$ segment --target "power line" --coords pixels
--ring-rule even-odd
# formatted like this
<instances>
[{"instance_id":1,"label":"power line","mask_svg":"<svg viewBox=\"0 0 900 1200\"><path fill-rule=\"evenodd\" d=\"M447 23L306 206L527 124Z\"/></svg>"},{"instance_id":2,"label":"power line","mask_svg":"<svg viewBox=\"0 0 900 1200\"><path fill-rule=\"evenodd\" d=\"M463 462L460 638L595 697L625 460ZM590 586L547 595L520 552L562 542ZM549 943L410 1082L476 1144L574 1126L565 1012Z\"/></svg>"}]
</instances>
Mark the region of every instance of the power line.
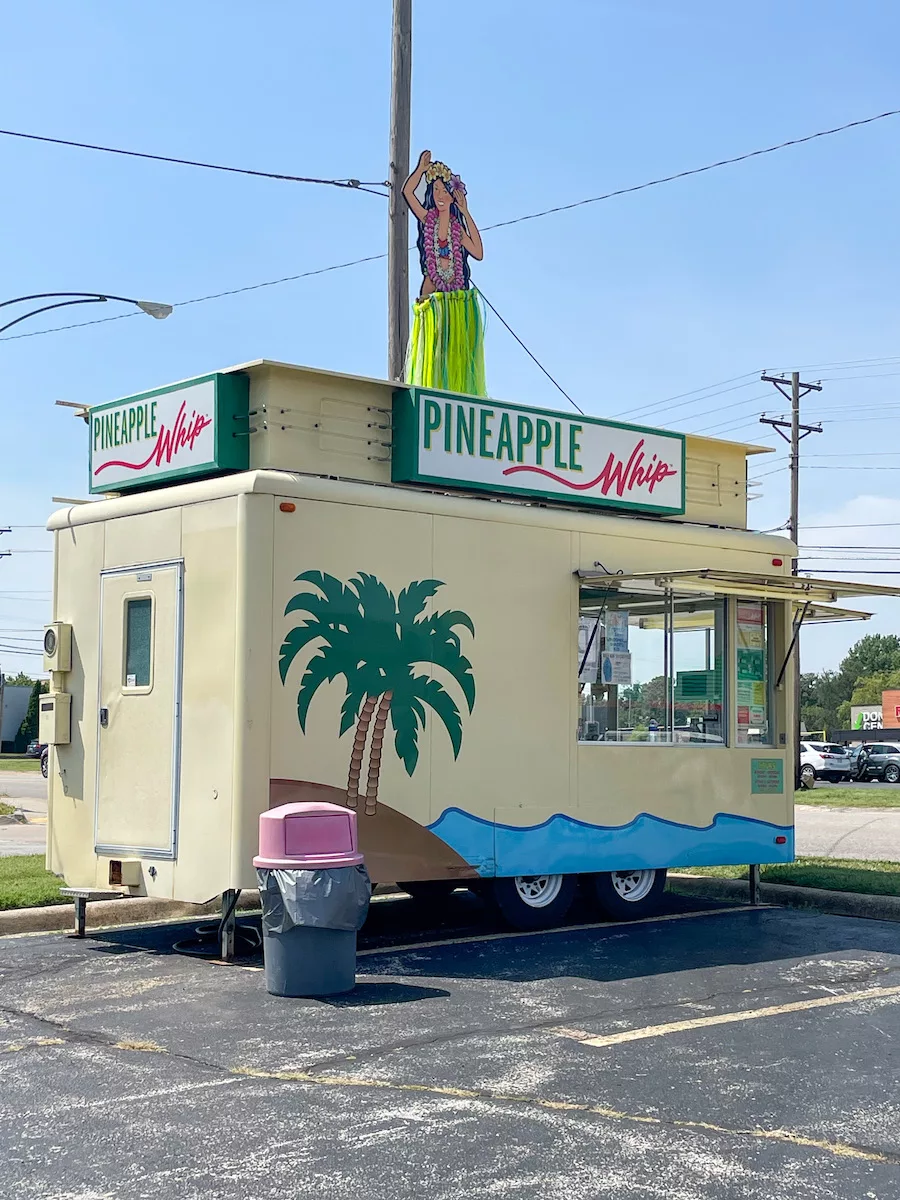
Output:
<instances>
[{"instance_id":1,"label":"power line","mask_svg":"<svg viewBox=\"0 0 900 1200\"><path fill-rule=\"evenodd\" d=\"M723 394L749 386L758 380L759 372L755 371L717 383L683 393L649 404L641 405L613 414L613 418L628 415L638 417L662 407L674 408L683 406L709 399L716 395ZM671 403L692 395L694 400L687 400L682 404L675 404ZM738 380L747 380L734 387L723 386ZM697 395L706 391L708 395ZM712 391L716 388L721 388L721 391Z\"/></svg>"},{"instance_id":2,"label":"power line","mask_svg":"<svg viewBox=\"0 0 900 1200\"><path fill-rule=\"evenodd\" d=\"M488 307L500 321L516 341L525 351L532 360L557 389L582 416L585 411L580 407L542 364L519 336L515 332L481 290L476 287L475 289Z\"/></svg>"},{"instance_id":3,"label":"power line","mask_svg":"<svg viewBox=\"0 0 900 1200\"><path fill-rule=\"evenodd\" d=\"M355 179L326 179L298 176L230 166L149 153L26 133L18 131L0 130L0 135L63 146L85 149L117 155L249 176L292 182L327 185L347 189L366 191L372 194L384 196L386 192L373 192L372 188L389 186L384 182L361 182Z\"/></svg>"},{"instance_id":4,"label":"power line","mask_svg":"<svg viewBox=\"0 0 900 1200\"><path fill-rule=\"evenodd\" d=\"M855 121L809 135L788 140L775 145L714 162L702 167L685 170L640 184L616 190L575 202L550 208L516 218L482 227L487 230L508 226L640 191L651 187L707 172L725 166L734 164L845 131L849 129L869 124L900 114L900 108Z\"/></svg>"},{"instance_id":5,"label":"power line","mask_svg":"<svg viewBox=\"0 0 900 1200\"><path fill-rule=\"evenodd\" d=\"M303 272L294 275L198 297L173 304L173 309L274 286L383 259L387 257L385 253L363 257L346 262ZM68 325L3 337L0 341L39 336L51 333L128 318L141 314L135 311Z\"/></svg>"},{"instance_id":6,"label":"power line","mask_svg":"<svg viewBox=\"0 0 900 1200\"><path fill-rule=\"evenodd\" d=\"M701 419L706 416L739 407L756 401L766 397L768 393L753 397L745 398L726 405L720 405L711 409L684 415L679 420L686 421ZM712 398L720 393L712 393L711 395L702 397L684 403L689 404ZM685 432L699 433L701 430L686 430ZM736 414L724 422L732 421L736 418ZM682 407L680 405L671 405L670 408Z\"/></svg>"},{"instance_id":7,"label":"power line","mask_svg":"<svg viewBox=\"0 0 900 1200\"><path fill-rule=\"evenodd\" d=\"M639 191L665 183L768 154L882 120L900 114L900 109L885 112L774 145L659 178L578 201L482 226L482 232L506 227ZM275 280L216 293L182 302L174 307L203 302L289 282L386 258L386 254L382 253ZM38 336L127 318L137 314L125 313L118 315L0 338L0 341ZM259 172L246 172L241 168L218 168L214 164L194 163L190 160L170 159L165 156L146 155L83 143L70 143L79 146L140 157L153 158L243 173L270 175ZM309 180L313 182L329 183L337 186L352 186L357 181L321 180ZM0 134L26 137L54 142L59 140L0 130ZM301 177L279 176L273 173L270 177L306 181ZM662 407L668 401L661 401L656 407ZM751 372L752 377L759 372ZM737 381L745 377L737 376Z\"/></svg>"},{"instance_id":8,"label":"power line","mask_svg":"<svg viewBox=\"0 0 900 1200\"><path fill-rule=\"evenodd\" d=\"M900 528L900 522L868 522L857 524L844 524L844 523L825 525L804 525L805 529L860 529L879 528Z\"/></svg>"}]
</instances>

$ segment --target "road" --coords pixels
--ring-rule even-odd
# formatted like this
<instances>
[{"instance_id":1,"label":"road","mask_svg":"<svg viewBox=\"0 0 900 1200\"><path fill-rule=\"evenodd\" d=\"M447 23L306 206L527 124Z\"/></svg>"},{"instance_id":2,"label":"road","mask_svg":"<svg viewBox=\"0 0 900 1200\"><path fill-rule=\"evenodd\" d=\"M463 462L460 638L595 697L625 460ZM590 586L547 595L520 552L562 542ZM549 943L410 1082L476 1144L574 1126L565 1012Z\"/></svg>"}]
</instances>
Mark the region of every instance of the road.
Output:
<instances>
[{"instance_id":1,"label":"road","mask_svg":"<svg viewBox=\"0 0 900 1200\"><path fill-rule=\"evenodd\" d=\"M796 848L797 855L837 858L900 861L900 809L830 808L798 805L795 810Z\"/></svg>"},{"instance_id":2,"label":"road","mask_svg":"<svg viewBox=\"0 0 900 1200\"><path fill-rule=\"evenodd\" d=\"M900 861L900 809L828 808L797 805L796 812L796 843L798 855L876 860ZM0 796L21 808L28 818L28 824L0 825L0 855L44 853L46 839L47 783L39 774L0 772ZM869 784L882 793L892 785Z\"/></svg>"},{"instance_id":3,"label":"road","mask_svg":"<svg viewBox=\"0 0 900 1200\"><path fill-rule=\"evenodd\" d=\"M0 799L21 809L28 819L28 824L0 824L0 857L23 854L44 854L46 845L47 795L47 781L37 772L0 772Z\"/></svg>"}]
</instances>

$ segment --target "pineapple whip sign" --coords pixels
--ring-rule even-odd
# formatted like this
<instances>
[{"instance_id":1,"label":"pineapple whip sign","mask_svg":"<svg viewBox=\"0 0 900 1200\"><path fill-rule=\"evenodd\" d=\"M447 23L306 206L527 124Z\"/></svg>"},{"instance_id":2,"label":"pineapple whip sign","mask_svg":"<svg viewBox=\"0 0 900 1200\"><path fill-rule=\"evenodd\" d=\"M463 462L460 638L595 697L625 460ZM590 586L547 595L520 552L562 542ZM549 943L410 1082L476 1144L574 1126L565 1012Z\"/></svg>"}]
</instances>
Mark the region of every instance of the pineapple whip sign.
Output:
<instances>
[{"instance_id":1,"label":"pineapple whip sign","mask_svg":"<svg viewBox=\"0 0 900 1200\"><path fill-rule=\"evenodd\" d=\"M247 467L247 382L242 376L215 375L90 408L90 492L120 491Z\"/></svg>"},{"instance_id":2,"label":"pineapple whip sign","mask_svg":"<svg viewBox=\"0 0 900 1200\"><path fill-rule=\"evenodd\" d=\"M665 514L683 514L685 505L685 442L684 435L558 412L479 400L416 388L395 391L393 413L392 479L396 482L417 482L553 499L579 505L593 505Z\"/></svg>"}]
</instances>

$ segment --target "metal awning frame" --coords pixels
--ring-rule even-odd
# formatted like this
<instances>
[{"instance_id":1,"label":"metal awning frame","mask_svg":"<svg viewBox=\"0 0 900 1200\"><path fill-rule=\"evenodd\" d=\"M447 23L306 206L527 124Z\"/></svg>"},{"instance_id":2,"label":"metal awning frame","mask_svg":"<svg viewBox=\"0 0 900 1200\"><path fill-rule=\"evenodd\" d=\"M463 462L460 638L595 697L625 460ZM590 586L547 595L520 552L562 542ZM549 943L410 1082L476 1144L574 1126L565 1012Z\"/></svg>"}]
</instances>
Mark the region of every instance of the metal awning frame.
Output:
<instances>
[{"instance_id":1,"label":"metal awning frame","mask_svg":"<svg viewBox=\"0 0 900 1200\"><path fill-rule=\"evenodd\" d=\"M595 570L580 570L575 573L581 581L599 587L617 589L628 583L650 585L663 590L694 591L740 596L750 599L783 600L791 599L812 604L832 604L845 597L862 596L900 596L900 587L832 580L813 577L784 575L767 575L755 572L730 571L708 568L611 574Z\"/></svg>"}]
</instances>

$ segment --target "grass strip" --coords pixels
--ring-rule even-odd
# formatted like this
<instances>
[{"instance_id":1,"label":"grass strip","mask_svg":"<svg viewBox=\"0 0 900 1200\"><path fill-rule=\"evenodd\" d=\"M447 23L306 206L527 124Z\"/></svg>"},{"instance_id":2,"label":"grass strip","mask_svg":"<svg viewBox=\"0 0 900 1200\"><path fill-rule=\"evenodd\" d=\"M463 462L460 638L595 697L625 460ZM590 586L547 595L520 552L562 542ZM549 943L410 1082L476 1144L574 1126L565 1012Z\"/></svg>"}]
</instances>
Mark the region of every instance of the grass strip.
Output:
<instances>
[{"instance_id":1,"label":"grass strip","mask_svg":"<svg viewBox=\"0 0 900 1200\"><path fill-rule=\"evenodd\" d=\"M878 786L865 788L848 786L817 786L810 790L800 790L795 793L795 803L799 806L847 807L858 808L900 808L900 788Z\"/></svg>"},{"instance_id":2,"label":"grass strip","mask_svg":"<svg viewBox=\"0 0 900 1200\"><path fill-rule=\"evenodd\" d=\"M800 857L792 864L761 865L760 876L762 882L879 895L900 896L900 862L810 857ZM748 866L727 866L677 868L689 874L727 879L748 880Z\"/></svg>"},{"instance_id":3,"label":"grass strip","mask_svg":"<svg viewBox=\"0 0 900 1200\"><path fill-rule=\"evenodd\" d=\"M40 771L40 758L27 758L23 756L8 754L0 754L0 772L8 771L13 772L22 772L35 773Z\"/></svg>"},{"instance_id":4,"label":"grass strip","mask_svg":"<svg viewBox=\"0 0 900 1200\"><path fill-rule=\"evenodd\" d=\"M33 907L45 905L70 903L69 897L60 896L59 891L65 882L46 870L44 855L13 855L0 857L0 910Z\"/></svg>"}]
</instances>

